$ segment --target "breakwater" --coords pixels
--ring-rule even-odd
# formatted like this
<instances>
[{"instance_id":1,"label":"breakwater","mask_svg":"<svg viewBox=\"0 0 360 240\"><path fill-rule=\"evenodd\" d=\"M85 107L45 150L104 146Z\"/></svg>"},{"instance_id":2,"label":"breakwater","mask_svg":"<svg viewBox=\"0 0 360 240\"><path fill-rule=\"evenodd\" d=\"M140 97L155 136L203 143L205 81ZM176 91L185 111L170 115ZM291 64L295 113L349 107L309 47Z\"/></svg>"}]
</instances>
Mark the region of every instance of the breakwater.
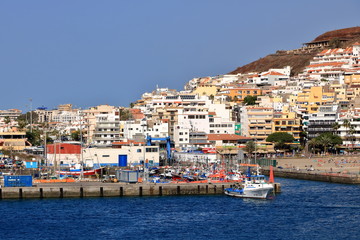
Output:
<instances>
[{"instance_id":1,"label":"breakwater","mask_svg":"<svg viewBox=\"0 0 360 240\"><path fill-rule=\"evenodd\" d=\"M333 173L319 172L305 171L301 171L290 169L276 169L275 171L274 169L274 174L275 178L277 177L288 178L306 180L318 181L334 183L353 184L360 184L360 175L358 174L349 174ZM269 175L269 170L263 168L262 173L265 175Z\"/></svg>"},{"instance_id":2,"label":"breakwater","mask_svg":"<svg viewBox=\"0 0 360 240\"><path fill-rule=\"evenodd\" d=\"M224 189L229 187L234 183L192 184L132 184L110 183L86 182L75 182L77 183L49 184L42 184L32 187L9 187L0 189L0 199L16 199L39 198L70 198L93 197L114 197L137 196L160 196L183 195L205 195L222 194L224 193ZM274 182L275 192L280 192L280 184Z\"/></svg>"}]
</instances>

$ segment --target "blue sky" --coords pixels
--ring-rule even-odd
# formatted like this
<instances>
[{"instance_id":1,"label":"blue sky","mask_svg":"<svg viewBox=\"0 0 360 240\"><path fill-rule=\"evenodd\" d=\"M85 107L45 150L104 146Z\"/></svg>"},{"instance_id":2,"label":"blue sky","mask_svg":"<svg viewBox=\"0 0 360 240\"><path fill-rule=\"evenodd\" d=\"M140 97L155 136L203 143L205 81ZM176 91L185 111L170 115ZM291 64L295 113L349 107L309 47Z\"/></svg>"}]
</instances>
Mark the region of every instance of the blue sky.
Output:
<instances>
[{"instance_id":1,"label":"blue sky","mask_svg":"<svg viewBox=\"0 0 360 240\"><path fill-rule=\"evenodd\" d=\"M71 103L77 107L85 108L101 104L125 106L140 98L142 93L152 91L156 86L174 88L181 91L185 83L194 77L211 76L228 73L237 67L244 65L278 50L294 49L300 47L302 43L313 40L317 36L329 30L356 26L360 25L360 2L355 0L351 1L275 1L205 0L111 0L104 1L80 0L54 1L24 0L0 1L0 76L1 82L0 109L18 108L28 112L31 98L33 108L44 105L51 109L60 104Z\"/></svg>"}]
</instances>

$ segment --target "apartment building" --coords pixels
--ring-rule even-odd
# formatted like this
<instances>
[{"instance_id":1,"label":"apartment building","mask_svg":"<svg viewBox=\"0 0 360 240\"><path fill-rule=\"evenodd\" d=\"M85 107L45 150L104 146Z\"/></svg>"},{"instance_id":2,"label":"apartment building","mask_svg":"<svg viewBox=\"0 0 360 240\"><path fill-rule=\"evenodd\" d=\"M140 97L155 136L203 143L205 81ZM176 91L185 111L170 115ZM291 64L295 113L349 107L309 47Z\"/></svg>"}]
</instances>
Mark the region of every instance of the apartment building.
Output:
<instances>
[{"instance_id":1,"label":"apartment building","mask_svg":"<svg viewBox=\"0 0 360 240\"><path fill-rule=\"evenodd\" d=\"M82 111L81 113L82 117L85 122L86 126L86 132L84 136L83 136L88 144L93 142L94 133L96 126L96 117L100 114L110 114L114 115L119 112L118 109L113 106L105 105L98 105L100 106L91 107L88 109Z\"/></svg>"},{"instance_id":2,"label":"apartment building","mask_svg":"<svg viewBox=\"0 0 360 240\"><path fill-rule=\"evenodd\" d=\"M337 115L338 105L334 105L331 104L327 105L319 106L319 108L318 112L310 114L309 117L307 129L308 134L308 138L311 139L316 137L323 133L330 132L334 132L334 125L336 121L337 117Z\"/></svg>"},{"instance_id":3,"label":"apartment building","mask_svg":"<svg viewBox=\"0 0 360 240\"><path fill-rule=\"evenodd\" d=\"M249 137L253 139L259 144L264 146L267 150L272 150L272 144L267 142L266 143L266 139L273 131L273 124L274 112L273 108L260 107L254 106L246 106L243 113L244 117L241 125L244 136Z\"/></svg>"},{"instance_id":4,"label":"apartment building","mask_svg":"<svg viewBox=\"0 0 360 240\"><path fill-rule=\"evenodd\" d=\"M300 136L302 129L301 117L297 114L295 112L289 111L286 111L282 112L274 112L273 127L273 132L285 132L291 135L296 139L293 143L295 145L300 145Z\"/></svg>"},{"instance_id":5,"label":"apartment building","mask_svg":"<svg viewBox=\"0 0 360 240\"><path fill-rule=\"evenodd\" d=\"M117 142L120 141L120 124L119 115L107 114L100 114L96 116L96 122L95 129L93 133L93 143L98 146L111 146L113 142Z\"/></svg>"}]
</instances>

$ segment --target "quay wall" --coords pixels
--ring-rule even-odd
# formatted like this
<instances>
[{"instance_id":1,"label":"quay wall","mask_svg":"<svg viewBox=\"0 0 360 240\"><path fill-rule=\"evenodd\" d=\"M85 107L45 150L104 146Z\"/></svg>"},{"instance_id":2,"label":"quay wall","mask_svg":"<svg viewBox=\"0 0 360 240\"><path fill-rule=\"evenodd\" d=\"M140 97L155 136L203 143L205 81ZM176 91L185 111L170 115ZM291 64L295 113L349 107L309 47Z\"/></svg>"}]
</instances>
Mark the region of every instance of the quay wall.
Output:
<instances>
[{"instance_id":1,"label":"quay wall","mask_svg":"<svg viewBox=\"0 0 360 240\"><path fill-rule=\"evenodd\" d=\"M12 187L0 188L0 199L18 199L41 198L71 198L94 197L114 197L137 196L160 196L183 195L200 195L223 194L225 188L231 187L233 183L197 184L119 184L115 183L109 184L87 184L81 185L81 183L72 184L68 183L58 184L56 186L47 186L43 184L39 186L27 187ZM274 183L275 192L280 192L280 184Z\"/></svg>"},{"instance_id":2,"label":"quay wall","mask_svg":"<svg viewBox=\"0 0 360 240\"><path fill-rule=\"evenodd\" d=\"M295 179L307 180L318 181L334 183L351 184L360 184L360 175L354 174L339 174L335 173L315 172L308 172L293 170L289 170L286 169L282 170L274 170L274 177L290 178ZM265 175L269 175L269 170L263 168L262 173Z\"/></svg>"}]
</instances>

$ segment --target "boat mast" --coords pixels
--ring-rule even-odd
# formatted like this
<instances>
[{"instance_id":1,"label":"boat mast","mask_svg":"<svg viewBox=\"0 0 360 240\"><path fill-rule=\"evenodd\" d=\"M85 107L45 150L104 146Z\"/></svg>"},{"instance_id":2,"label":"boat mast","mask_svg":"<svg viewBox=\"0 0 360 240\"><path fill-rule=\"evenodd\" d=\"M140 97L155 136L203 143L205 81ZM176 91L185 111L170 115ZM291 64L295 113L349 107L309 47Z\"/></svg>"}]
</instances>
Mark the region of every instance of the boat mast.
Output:
<instances>
[{"instance_id":1,"label":"boat mast","mask_svg":"<svg viewBox=\"0 0 360 240\"><path fill-rule=\"evenodd\" d=\"M80 179L84 178L83 177L84 170L83 167L83 147L82 149L83 143L82 128L82 115L80 115L80 152L81 150L80 155L80 166L81 168Z\"/></svg>"}]
</instances>

